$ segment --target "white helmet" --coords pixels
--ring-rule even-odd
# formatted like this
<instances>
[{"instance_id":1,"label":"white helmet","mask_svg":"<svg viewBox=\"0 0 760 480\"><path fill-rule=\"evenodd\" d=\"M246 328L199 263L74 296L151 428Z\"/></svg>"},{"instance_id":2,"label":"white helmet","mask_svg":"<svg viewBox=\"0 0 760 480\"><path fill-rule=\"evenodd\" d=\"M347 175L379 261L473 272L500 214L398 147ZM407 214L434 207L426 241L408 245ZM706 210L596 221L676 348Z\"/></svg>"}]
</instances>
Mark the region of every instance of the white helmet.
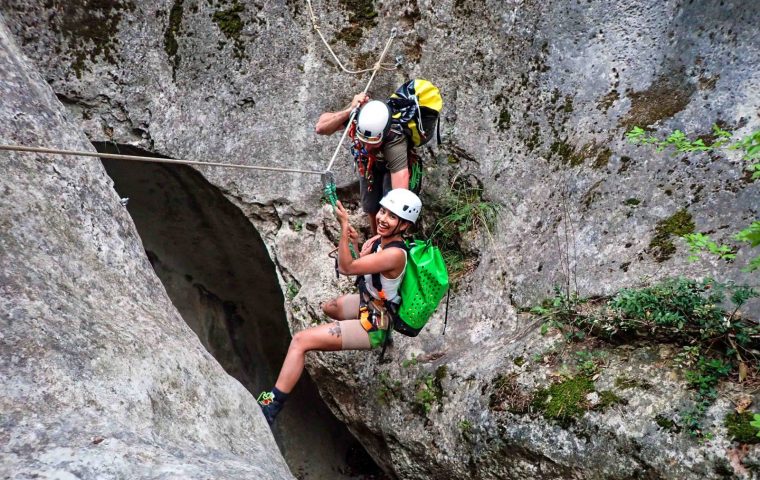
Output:
<instances>
[{"instance_id":1,"label":"white helmet","mask_svg":"<svg viewBox=\"0 0 760 480\"><path fill-rule=\"evenodd\" d=\"M390 126L391 113L389 107L383 101L373 100L365 104L361 109L358 115L356 130L356 137L361 141L368 144L378 144L383 140Z\"/></svg>"},{"instance_id":2,"label":"white helmet","mask_svg":"<svg viewBox=\"0 0 760 480\"><path fill-rule=\"evenodd\" d=\"M402 188L398 188L390 191L380 200L380 205L399 217L412 223L415 223L420 213L422 206L420 198L410 190Z\"/></svg>"}]
</instances>

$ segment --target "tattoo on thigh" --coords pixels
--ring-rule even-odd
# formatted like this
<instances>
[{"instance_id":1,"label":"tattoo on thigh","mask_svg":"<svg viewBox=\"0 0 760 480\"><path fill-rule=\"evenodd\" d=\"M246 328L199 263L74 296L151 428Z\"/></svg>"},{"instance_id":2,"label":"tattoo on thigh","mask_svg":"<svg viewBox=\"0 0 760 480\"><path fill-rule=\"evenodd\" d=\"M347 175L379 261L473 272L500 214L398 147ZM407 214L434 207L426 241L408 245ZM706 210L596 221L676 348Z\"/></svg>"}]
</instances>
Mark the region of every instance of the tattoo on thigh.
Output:
<instances>
[{"instance_id":1,"label":"tattoo on thigh","mask_svg":"<svg viewBox=\"0 0 760 480\"><path fill-rule=\"evenodd\" d=\"M337 299L331 299L327 304L327 306L333 308L337 308L338 304L337 303Z\"/></svg>"},{"instance_id":2,"label":"tattoo on thigh","mask_svg":"<svg viewBox=\"0 0 760 480\"><path fill-rule=\"evenodd\" d=\"M339 338L341 337L341 328L339 322L334 322L328 331L330 335L333 335Z\"/></svg>"}]
</instances>

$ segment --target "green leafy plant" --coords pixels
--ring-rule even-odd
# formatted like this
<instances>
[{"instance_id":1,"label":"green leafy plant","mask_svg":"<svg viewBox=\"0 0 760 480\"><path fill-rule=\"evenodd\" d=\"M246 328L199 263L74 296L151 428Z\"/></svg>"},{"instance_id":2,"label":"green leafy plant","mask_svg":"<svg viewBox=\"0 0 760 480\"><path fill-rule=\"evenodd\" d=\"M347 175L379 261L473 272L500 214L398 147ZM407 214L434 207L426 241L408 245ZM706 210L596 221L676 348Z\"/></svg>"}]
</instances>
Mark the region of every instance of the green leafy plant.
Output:
<instances>
[{"instance_id":1,"label":"green leafy plant","mask_svg":"<svg viewBox=\"0 0 760 480\"><path fill-rule=\"evenodd\" d=\"M400 398L402 391L402 384L400 381L391 379L391 378L387 372L381 372L378 378L380 383L377 390L377 397L379 402L387 406L394 398Z\"/></svg>"},{"instance_id":2,"label":"green leafy plant","mask_svg":"<svg viewBox=\"0 0 760 480\"><path fill-rule=\"evenodd\" d=\"M403 361L402 363L402 367L407 368L417 365L419 361L418 357L414 354L412 354L410 358Z\"/></svg>"},{"instance_id":3,"label":"green leafy plant","mask_svg":"<svg viewBox=\"0 0 760 480\"><path fill-rule=\"evenodd\" d=\"M603 357L605 352L601 352L582 350L575 353L576 361L579 373L587 377L592 377L598 373L604 361Z\"/></svg>"},{"instance_id":4,"label":"green leafy plant","mask_svg":"<svg viewBox=\"0 0 760 480\"><path fill-rule=\"evenodd\" d=\"M573 325L580 304L585 303L586 299L581 298L575 293L568 294L563 291L561 286L555 284L554 291L554 296L543 301L541 305L533 307L528 311L533 314L538 315L544 320L540 328L541 335L547 335L552 328L560 330L564 334L571 336L567 339L579 338L575 331L569 330L565 327L568 325Z\"/></svg>"},{"instance_id":5,"label":"green leafy plant","mask_svg":"<svg viewBox=\"0 0 760 480\"><path fill-rule=\"evenodd\" d=\"M436 369L434 373L426 373L418 376L415 385L415 390L414 399L412 403L413 410L422 415L430 414L435 403L441 405L444 397L444 392L442 382L448 371L446 366L442 365Z\"/></svg>"},{"instance_id":6,"label":"green leafy plant","mask_svg":"<svg viewBox=\"0 0 760 480\"><path fill-rule=\"evenodd\" d=\"M292 300L296 297L300 290L300 286L294 281L290 281L287 285L286 295L288 300Z\"/></svg>"},{"instance_id":7,"label":"green leafy plant","mask_svg":"<svg viewBox=\"0 0 760 480\"><path fill-rule=\"evenodd\" d=\"M458 424L458 427L460 431L464 434L469 433L472 429L472 423L466 419L462 419Z\"/></svg>"},{"instance_id":8,"label":"green leafy plant","mask_svg":"<svg viewBox=\"0 0 760 480\"><path fill-rule=\"evenodd\" d=\"M435 240L442 252L451 278L455 278L464 274L471 270L475 263L471 257L463 253L462 243L467 232L483 233L492 239L501 208L501 204L483 199L483 188L478 183L460 177L455 179L449 191L437 199L435 209L440 211L437 215L437 220L428 236Z\"/></svg>"},{"instance_id":9,"label":"green leafy plant","mask_svg":"<svg viewBox=\"0 0 760 480\"><path fill-rule=\"evenodd\" d=\"M625 134L630 143L654 146L658 152L672 148L675 153L684 153L713 151L723 147L733 150L742 150L744 160L750 162L746 169L752 173L751 180L760 180L760 130L755 131L735 142L731 143L732 132L721 129L716 123L713 127L713 137L717 140L707 145L703 139L690 140L681 130L676 130L663 139L656 137L637 125ZM730 246L718 244L706 234L689 232L682 236L686 241L690 251L689 261L694 261L698 259L698 253L705 252L718 256L722 260L731 261L736 258L736 249ZM760 243L760 221L756 221L733 236L736 241L749 243L751 248L757 247ZM750 260L743 270L750 272L760 269L760 254Z\"/></svg>"},{"instance_id":10,"label":"green leafy plant","mask_svg":"<svg viewBox=\"0 0 760 480\"><path fill-rule=\"evenodd\" d=\"M744 229L738 232L734 237L737 241L749 243L751 248L754 248L760 245L760 221L755 221ZM746 271L751 272L760 268L760 255L750 260L749 264L743 269ZM757 166L756 175L760 175L760 164Z\"/></svg>"},{"instance_id":11,"label":"green leafy plant","mask_svg":"<svg viewBox=\"0 0 760 480\"><path fill-rule=\"evenodd\" d=\"M696 436L703 434L702 418L709 407L714 402L718 395L717 388L718 382L729 374L733 368L730 364L719 358L713 358L699 357L695 369L685 371L685 378L691 389L695 391L694 405L682 410L680 414L681 425L692 435Z\"/></svg>"},{"instance_id":12,"label":"green leafy plant","mask_svg":"<svg viewBox=\"0 0 760 480\"><path fill-rule=\"evenodd\" d=\"M444 196L442 203L444 211L433 230L432 237L441 237L444 241L452 239L462 234L473 230L485 232L489 235L493 233L500 210L500 205L494 202L483 200L482 195L482 187L454 183L448 194Z\"/></svg>"},{"instance_id":13,"label":"green leafy plant","mask_svg":"<svg viewBox=\"0 0 760 480\"><path fill-rule=\"evenodd\" d=\"M723 260L733 260L736 256L735 250L727 245L719 245L715 242L711 240L709 236L700 233L685 234L683 237L690 249L689 261L695 261L699 258L697 254L702 251L706 250L710 253L717 256Z\"/></svg>"},{"instance_id":14,"label":"green leafy plant","mask_svg":"<svg viewBox=\"0 0 760 480\"><path fill-rule=\"evenodd\" d=\"M656 150L660 152L672 147L677 152L685 153L710 151L723 146L729 143L732 134L722 129L716 123L713 127L713 135L718 139L710 144L706 144L703 139L690 140L681 130L676 130L663 139L650 134L641 127L636 126L626 133L626 137L630 143L638 144L651 145L655 146Z\"/></svg>"},{"instance_id":15,"label":"green leafy plant","mask_svg":"<svg viewBox=\"0 0 760 480\"><path fill-rule=\"evenodd\" d=\"M750 425L758 429L758 431L757 436L760 437L760 414L756 413L754 414L753 415L753 419L750 423Z\"/></svg>"}]
</instances>

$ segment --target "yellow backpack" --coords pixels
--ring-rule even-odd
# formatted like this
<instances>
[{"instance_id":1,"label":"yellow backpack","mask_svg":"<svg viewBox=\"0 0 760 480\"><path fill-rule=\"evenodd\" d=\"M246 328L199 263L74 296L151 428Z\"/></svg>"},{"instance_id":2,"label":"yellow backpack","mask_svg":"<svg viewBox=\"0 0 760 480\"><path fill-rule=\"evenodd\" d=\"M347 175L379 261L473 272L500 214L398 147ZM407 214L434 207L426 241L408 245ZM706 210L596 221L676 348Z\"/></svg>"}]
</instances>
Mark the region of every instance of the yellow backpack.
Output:
<instances>
[{"instance_id":1,"label":"yellow backpack","mask_svg":"<svg viewBox=\"0 0 760 480\"><path fill-rule=\"evenodd\" d=\"M439 118L443 103L439 89L428 80L414 79L403 83L388 100L392 115L392 123L401 126L411 143L412 147L416 147L426 144L433 136L434 131L437 131L438 144L440 144Z\"/></svg>"}]
</instances>

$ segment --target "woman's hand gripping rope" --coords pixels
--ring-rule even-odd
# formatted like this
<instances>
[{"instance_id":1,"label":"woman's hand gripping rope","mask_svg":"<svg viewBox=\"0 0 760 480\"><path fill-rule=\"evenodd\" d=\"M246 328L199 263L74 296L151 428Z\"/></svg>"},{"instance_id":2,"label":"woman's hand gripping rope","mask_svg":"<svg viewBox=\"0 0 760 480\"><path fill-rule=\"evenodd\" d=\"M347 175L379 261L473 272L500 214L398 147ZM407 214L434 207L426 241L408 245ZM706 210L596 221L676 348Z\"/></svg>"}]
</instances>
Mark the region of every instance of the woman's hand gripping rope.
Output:
<instances>
[{"instance_id":1,"label":"woman's hand gripping rope","mask_svg":"<svg viewBox=\"0 0 760 480\"><path fill-rule=\"evenodd\" d=\"M358 244L359 236L357 231L349 223L348 213L345 209L340 201L336 201L336 205L333 207L341 226L342 236L345 231L348 241L348 245L351 256L354 259L358 258L356 251L358 248ZM339 247L339 253L340 251L340 245Z\"/></svg>"},{"instance_id":2,"label":"woman's hand gripping rope","mask_svg":"<svg viewBox=\"0 0 760 480\"><path fill-rule=\"evenodd\" d=\"M353 227L348 224L348 214L342 205L337 199L337 189L333 174L330 172L326 172L322 174L323 190L324 196L328 202L332 205L333 210L341 224L341 228L343 228L343 223L345 222L348 229L349 244L349 248L352 258L358 258L356 251L358 248L358 233ZM337 257L336 259L336 273L337 271ZM346 220L342 220L344 216ZM338 210L338 205L340 206Z\"/></svg>"}]
</instances>

